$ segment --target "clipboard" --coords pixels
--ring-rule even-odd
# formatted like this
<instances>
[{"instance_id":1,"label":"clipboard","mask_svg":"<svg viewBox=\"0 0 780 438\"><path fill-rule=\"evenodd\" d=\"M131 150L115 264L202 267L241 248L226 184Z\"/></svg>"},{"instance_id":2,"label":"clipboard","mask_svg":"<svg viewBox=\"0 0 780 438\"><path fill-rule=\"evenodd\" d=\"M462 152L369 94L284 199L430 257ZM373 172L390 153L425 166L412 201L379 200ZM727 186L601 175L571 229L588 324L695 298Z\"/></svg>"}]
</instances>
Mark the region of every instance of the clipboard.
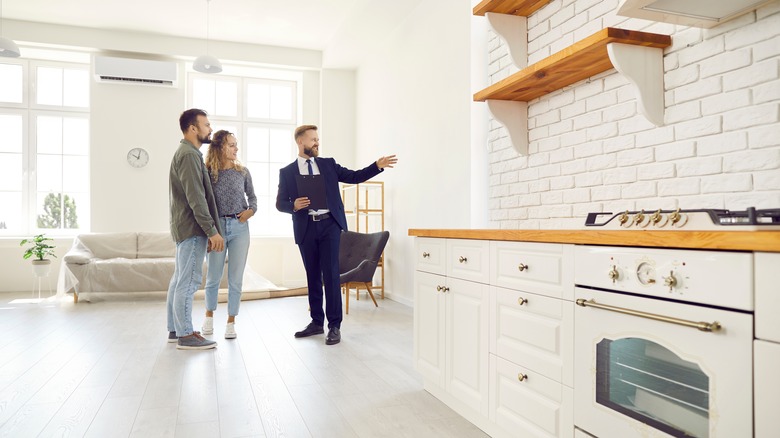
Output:
<instances>
[{"instance_id":1,"label":"clipboard","mask_svg":"<svg viewBox=\"0 0 780 438\"><path fill-rule=\"evenodd\" d=\"M299 197L305 197L309 198L310 204L307 208L311 210L327 209L325 185L322 175L301 175L296 175L296 180Z\"/></svg>"}]
</instances>

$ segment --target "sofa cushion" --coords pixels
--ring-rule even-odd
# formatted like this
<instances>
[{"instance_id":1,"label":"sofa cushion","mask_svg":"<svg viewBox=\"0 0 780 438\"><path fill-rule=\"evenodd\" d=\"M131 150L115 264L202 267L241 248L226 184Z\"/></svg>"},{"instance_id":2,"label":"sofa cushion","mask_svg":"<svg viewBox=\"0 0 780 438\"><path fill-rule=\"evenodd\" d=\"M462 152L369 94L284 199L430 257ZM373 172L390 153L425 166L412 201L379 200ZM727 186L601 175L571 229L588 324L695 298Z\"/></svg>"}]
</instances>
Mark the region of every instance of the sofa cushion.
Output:
<instances>
[{"instance_id":1,"label":"sofa cushion","mask_svg":"<svg viewBox=\"0 0 780 438\"><path fill-rule=\"evenodd\" d=\"M95 258L104 259L116 258L118 257L132 259L136 258L137 248L137 233L133 232L125 233L103 233L81 234L77 237L81 244L90 250Z\"/></svg>"},{"instance_id":2,"label":"sofa cushion","mask_svg":"<svg viewBox=\"0 0 780 438\"><path fill-rule=\"evenodd\" d=\"M146 232L138 232L137 249L137 258L175 257L175 244L169 232L154 233Z\"/></svg>"}]
</instances>

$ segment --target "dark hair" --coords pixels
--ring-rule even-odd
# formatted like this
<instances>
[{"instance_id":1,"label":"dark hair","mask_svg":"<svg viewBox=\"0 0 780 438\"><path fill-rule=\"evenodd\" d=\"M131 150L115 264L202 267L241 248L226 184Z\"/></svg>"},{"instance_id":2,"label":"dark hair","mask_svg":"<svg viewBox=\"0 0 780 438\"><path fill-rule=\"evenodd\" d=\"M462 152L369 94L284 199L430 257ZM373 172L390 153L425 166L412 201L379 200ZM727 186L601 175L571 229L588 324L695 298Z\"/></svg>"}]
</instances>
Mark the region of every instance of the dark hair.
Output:
<instances>
[{"instance_id":1,"label":"dark hair","mask_svg":"<svg viewBox=\"0 0 780 438\"><path fill-rule=\"evenodd\" d=\"M195 108L187 110L182 113L179 120L180 124L181 132L185 133L190 125L197 126L197 117L200 116L208 117L207 113L203 110Z\"/></svg>"},{"instance_id":2,"label":"dark hair","mask_svg":"<svg viewBox=\"0 0 780 438\"><path fill-rule=\"evenodd\" d=\"M316 131L318 129L316 125L304 125L297 127L295 130L294 139L297 141L298 138L303 135L306 131L310 130L314 130Z\"/></svg>"}]
</instances>

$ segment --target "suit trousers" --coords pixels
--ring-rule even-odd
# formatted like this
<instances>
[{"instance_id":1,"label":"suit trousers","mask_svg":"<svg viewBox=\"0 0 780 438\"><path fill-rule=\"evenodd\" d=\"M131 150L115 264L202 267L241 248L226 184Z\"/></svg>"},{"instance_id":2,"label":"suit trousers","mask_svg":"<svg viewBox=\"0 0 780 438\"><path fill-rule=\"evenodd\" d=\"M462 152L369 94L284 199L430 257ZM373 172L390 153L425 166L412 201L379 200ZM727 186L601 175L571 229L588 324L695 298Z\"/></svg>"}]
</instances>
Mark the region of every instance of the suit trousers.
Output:
<instances>
[{"instance_id":1,"label":"suit trousers","mask_svg":"<svg viewBox=\"0 0 780 438\"><path fill-rule=\"evenodd\" d=\"M341 230L333 217L315 222L310 219L303 240L299 243L299 247L306 272L308 288L308 297L311 319L316 325L323 326L325 317L327 317L328 328L335 327L339 328L342 320L342 303L339 278L339 250ZM325 300L325 312L323 312L323 285Z\"/></svg>"}]
</instances>

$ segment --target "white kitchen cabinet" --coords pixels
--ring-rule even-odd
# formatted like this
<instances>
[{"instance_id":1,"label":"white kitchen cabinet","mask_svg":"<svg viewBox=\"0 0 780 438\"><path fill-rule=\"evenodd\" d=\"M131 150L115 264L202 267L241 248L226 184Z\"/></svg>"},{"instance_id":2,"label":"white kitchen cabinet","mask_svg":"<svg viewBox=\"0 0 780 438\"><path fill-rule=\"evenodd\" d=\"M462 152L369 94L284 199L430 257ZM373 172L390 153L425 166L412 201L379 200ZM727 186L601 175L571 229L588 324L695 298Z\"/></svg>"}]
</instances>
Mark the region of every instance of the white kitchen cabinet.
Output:
<instances>
[{"instance_id":1,"label":"white kitchen cabinet","mask_svg":"<svg viewBox=\"0 0 780 438\"><path fill-rule=\"evenodd\" d=\"M572 398L573 302L559 297L573 296L572 251L570 245L503 242L469 239L417 238L415 242L416 260L414 310L414 357L416 368L423 376L426 389L493 437L540 436L573 436ZM517 381L518 373L534 377L522 382ZM517 263L523 261L529 269L517 270Z\"/></svg>"},{"instance_id":2,"label":"white kitchen cabinet","mask_svg":"<svg viewBox=\"0 0 780 438\"><path fill-rule=\"evenodd\" d=\"M446 276L486 284L489 282L489 243L486 241L458 239L447 239L446 246L447 259L445 264L446 268Z\"/></svg>"},{"instance_id":3,"label":"white kitchen cabinet","mask_svg":"<svg viewBox=\"0 0 780 438\"><path fill-rule=\"evenodd\" d=\"M425 380L440 385L444 383L445 314L444 297L440 292L441 288L446 282L446 277L416 270L414 289L414 353L415 367Z\"/></svg>"},{"instance_id":4,"label":"white kitchen cabinet","mask_svg":"<svg viewBox=\"0 0 780 438\"><path fill-rule=\"evenodd\" d=\"M755 399L754 408L754 434L755 438L776 438L780 432L780 417L777 412L780 405L780 375L777 368L780 364L780 344L756 339L754 343L754 395Z\"/></svg>"},{"instance_id":5,"label":"white kitchen cabinet","mask_svg":"<svg viewBox=\"0 0 780 438\"><path fill-rule=\"evenodd\" d=\"M572 437L574 433L573 422L573 389L522 366L498 357L491 355L490 361L491 373L491 401L490 405L491 419L510 437Z\"/></svg>"},{"instance_id":6,"label":"white kitchen cabinet","mask_svg":"<svg viewBox=\"0 0 780 438\"><path fill-rule=\"evenodd\" d=\"M755 337L761 339L780 343L780 297L780 253L772 253L758 252L754 254L755 266Z\"/></svg>"},{"instance_id":7,"label":"white kitchen cabinet","mask_svg":"<svg viewBox=\"0 0 780 438\"><path fill-rule=\"evenodd\" d=\"M528 292L508 289L491 286L490 293L491 326L490 339L490 353L518 364L522 364L535 372L573 388L573 340L574 306L572 302L549 297Z\"/></svg>"},{"instance_id":8,"label":"white kitchen cabinet","mask_svg":"<svg viewBox=\"0 0 780 438\"><path fill-rule=\"evenodd\" d=\"M441 388L461 404L486 417L488 413L488 324L489 306L488 285L417 271L415 275L414 347L416 367L425 380Z\"/></svg>"},{"instance_id":9,"label":"white kitchen cabinet","mask_svg":"<svg viewBox=\"0 0 780 438\"><path fill-rule=\"evenodd\" d=\"M558 298L573 300L573 249L572 245L540 243L492 241L490 249L490 284L511 289L530 291L537 294Z\"/></svg>"},{"instance_id":10,"label":"white kitchen cabinet","mask_svg":"<svg viewBox=\"0 0 780 438\"><path fill-rule=\"evenodd\" d=\"M416 238L415 244L416 270L442 275L445 275L446 240L435 238Z\"/></svg>"},{"instance_id":11,"label":"white kitchen cabinet","mask_svg":"<svg viewBox=\"0 0 780 438\"><path fill-rule=\"evenodd\" d=\"M778 416L778 406L780 406L780 375L778 371L780 364L780 297L780 253L755 252L754 256L755 264L755 332L754 351L754 438L774 438L780 434L780 416Z\"/></svg>"}]
</instances>

